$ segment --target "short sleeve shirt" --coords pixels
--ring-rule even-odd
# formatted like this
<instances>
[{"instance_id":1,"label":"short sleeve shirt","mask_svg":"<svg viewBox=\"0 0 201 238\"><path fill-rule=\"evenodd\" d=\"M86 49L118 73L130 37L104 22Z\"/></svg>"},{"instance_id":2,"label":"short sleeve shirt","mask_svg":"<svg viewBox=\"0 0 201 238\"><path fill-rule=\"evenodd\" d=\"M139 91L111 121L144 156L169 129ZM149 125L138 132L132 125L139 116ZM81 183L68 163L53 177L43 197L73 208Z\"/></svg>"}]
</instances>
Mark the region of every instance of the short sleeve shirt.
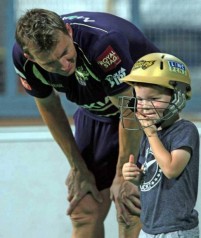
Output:
<instances>
[{"instance_id":1,"label":"short sleeve shirt","mask_svg":"<svg viewBox=\"0 0 201 238\"><path fill-rule=\"evenodd\" d=\"M200 144L198 131L196 127L192 122L183 119L176 122L170 127L158 132L158 135L164 146L169 152L179 149L188 148L191 152L190 160L181 175L176 178L169 179L164 175L157 162L153 154L148 141L146 137L143 138L140 151L139 160L140 164L142 164L145 169L145 173L144 180L140 187L141 193L141 201L142 209L141 218L143 225L143 229L146 233L155 234L165 233L180 230L190 230L198 225L198 213L194 208L196 203L198 188L199 162L199 148Z\"/></svg>"}]
</instances>

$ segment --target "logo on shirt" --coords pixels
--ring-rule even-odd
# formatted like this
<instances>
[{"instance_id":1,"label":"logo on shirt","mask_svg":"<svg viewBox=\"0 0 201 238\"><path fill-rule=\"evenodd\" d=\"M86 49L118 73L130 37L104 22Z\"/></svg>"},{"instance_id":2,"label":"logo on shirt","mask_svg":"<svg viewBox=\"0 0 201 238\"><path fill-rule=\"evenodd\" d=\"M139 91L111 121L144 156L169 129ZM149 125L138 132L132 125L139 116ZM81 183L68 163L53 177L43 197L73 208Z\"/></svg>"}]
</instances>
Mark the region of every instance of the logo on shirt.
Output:
<instances>
[{"instance_id":1,"label":"logo on shirt","mask_svg":"<svg viewBox=\"0 0 201 238\"><path fill-rule=\"evenodd\" d=\"M153 153L151 149L152 148L147 148L145 157L145 161L143 165L142 166L145 173L143 184L140 187L141 191L146 192L150 190L156 186L161 180L162 176L162 171L157 163L155 158L153 158ZM150 157L152 158L150 161ZM147 161L148 159L149 157L149 161Z\"/></svg>"},{"instance_id":2,"label":"logo on shirt","mask_svg":"<svg viewBox=\"0 0 201 238\"><path fill-rule=\"evenodd\" d=\"M120 79L126 76L126 69L122 68L120 70L112 75L108 75L105 79L110 83L111 88L112 88L116 85L117 85L121 84Z\"/></svg>"},{"instance_id":3,"label":"logo on shirt","mask_svg":"<svg viewBox=\"0 0 201 238\"><path fill-rule=\"evenodd\" d=\"M75 72L75 76L80 85L85 86L86 86L86 80L88 80L89 74L90 73L81 66L80 66L78 67L77 67Z\"/></svg>"},{"instance_id":4,"label":"logo on shirt","mask_svg":"<svg viewBox=\"0 0 201 238\"><path fill-rule=\"evenodd\" d=\"M76 19L79 20L80 19L84 21L82 22L95 22L95 20L91 19L90 18L90 17L81 16L73 15L71 16L66 16L62 18L63 22L65 20L72 20Z\"/></svg>"},{"instance_id":5,"label":"logo on shirt","mask_svg":"<svg viewBox=\"0 0 201 238\"><path fill-rule=\"evenodd\" d=\"M21 77L20 76L20 80L24 88L26 88L28 90L32 90L31 86L30 86L26 80Z\"/></svg>"},{"instance_id":6,"label":"logo on shirt","mask_svg":"<svg viewBox=\"0 0 201 238\"><path fill-rule=\"evenodd\" d=\"M118 55L111 46L108 46L104 52L96 59L98 64L102 68L104 72L107 72L115 68L116 68L116 67L121 61L120 57Z\"/></svg>"},{"instance_id":7,"label":"logo on shirt","mask_svg":"<svg viewBox=\"0 0 201 238\"><path fill-rule=\"evenodd\" d=\"M82 105L82 107L88 109L98 111L100 110L101 111L108 109L108 104L111 104L111 102L109 98L110 97L105 97L102 101L98 101L90 104L86 104Z\"/></svg>"}]
</instances>

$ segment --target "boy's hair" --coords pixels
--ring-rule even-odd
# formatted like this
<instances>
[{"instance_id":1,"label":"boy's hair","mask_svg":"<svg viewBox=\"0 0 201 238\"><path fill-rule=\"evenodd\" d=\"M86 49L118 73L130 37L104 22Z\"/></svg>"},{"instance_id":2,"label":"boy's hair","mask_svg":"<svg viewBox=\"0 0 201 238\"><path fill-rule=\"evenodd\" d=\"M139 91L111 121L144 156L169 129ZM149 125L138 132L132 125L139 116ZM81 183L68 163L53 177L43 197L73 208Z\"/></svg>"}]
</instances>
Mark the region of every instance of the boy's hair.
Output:
<instances>
[{"instance_id":1,"label":"boy's hair","mask_svg":"<svg viewBox=\"0 0 201 238\"><path fill-rule=\"evenodd\" d=\"M174 91L173 90L159 85L153 84L149 83L151 84L139 82L135 82L131 84L133 85L131 86L146 87L150 87L161 90L165 93L169 95L173 95Z\"/></svg>"}]
</instances>

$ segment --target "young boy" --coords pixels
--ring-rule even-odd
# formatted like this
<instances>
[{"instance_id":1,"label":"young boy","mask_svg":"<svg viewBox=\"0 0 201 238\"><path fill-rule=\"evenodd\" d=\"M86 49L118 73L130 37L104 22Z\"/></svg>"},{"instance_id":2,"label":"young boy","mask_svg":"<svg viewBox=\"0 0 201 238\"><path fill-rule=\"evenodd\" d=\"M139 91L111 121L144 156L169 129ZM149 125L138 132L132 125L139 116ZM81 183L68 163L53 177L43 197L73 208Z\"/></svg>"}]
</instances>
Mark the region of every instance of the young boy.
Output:
<instances>
[{"instance_id":1,"label":"young boy","mask_svg":"<svg viewBox=\"0 0 201 238\"><path fill-rule=\"evenodd\" d=\"M199 158L199 135L196 126L191 122L183 119L179 117L179 113L185 106L185 101L191 98L191 91L189 70L183 61L173 56L165 53L151 53L139 59L134 65L130 74L121 80L133 86L136 95L132 97L123 97L120 104L121 114L121 118L124 126L126 120L137 120L139 123L139 128L126 128L137 130L142 129L144 133L141 143L137 164L134 164L134 156L130 155L129 162L124 164L122 171L125 180L130 181L139 186L141 194L141 221L143 225L140 233L139 238L168 238L172 237L195 238L199 238L198 219L198 212L194 209L196 202L198 190Z\"/></svg>"}]
</instances>

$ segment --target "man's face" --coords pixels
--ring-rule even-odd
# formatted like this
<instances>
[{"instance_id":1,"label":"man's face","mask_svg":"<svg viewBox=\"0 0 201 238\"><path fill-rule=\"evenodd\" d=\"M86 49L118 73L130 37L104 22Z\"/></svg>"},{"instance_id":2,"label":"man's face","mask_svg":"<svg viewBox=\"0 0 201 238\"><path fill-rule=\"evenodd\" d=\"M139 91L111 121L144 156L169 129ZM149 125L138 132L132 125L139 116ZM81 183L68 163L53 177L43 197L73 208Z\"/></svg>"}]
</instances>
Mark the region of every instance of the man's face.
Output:
<instances>
[{"instance_id":1,"label":"man's face","mask_svg":"<svg viewBox=\"0 0 201 238\"><path fill-rule=\"evenodd\" d=\"M34 50L34 48L30 49L30 52L33 57L33 61L35 62L48 72L56 73L64 76L68 76L72 75L75 71L76 67L76 63L77 53L72 39L70 35L66 35L62 32L58 32L58 42L54 48L47 51L41 52L36 51L38 50Z\"/></svg>"}]
</instances>

